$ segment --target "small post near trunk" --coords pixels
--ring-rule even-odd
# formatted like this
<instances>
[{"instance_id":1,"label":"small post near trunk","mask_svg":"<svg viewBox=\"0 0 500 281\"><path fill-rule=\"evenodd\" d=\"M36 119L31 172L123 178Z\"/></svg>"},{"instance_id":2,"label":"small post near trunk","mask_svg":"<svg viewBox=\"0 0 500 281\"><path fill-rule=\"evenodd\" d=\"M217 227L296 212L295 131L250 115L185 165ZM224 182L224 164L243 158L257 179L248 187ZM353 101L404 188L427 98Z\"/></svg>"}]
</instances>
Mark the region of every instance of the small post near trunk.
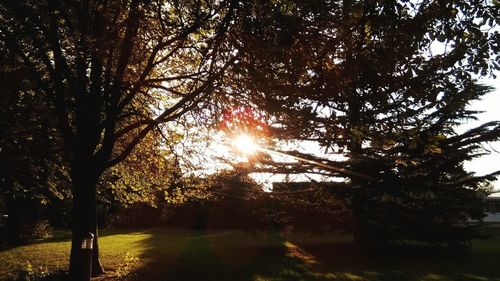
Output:
<instances>
[{"instance_id":1,"label":"small post near trunk","mask_svg":"<svg viewBox=\"0 0 500 281\"><path fill-rule=\"evenodd\" d=\"M88 233L83 237L81 245L82 257L82 261L83 265L81 266L82 270L79 281L90 281L91 276L92 272L92 260L93 242L94 236L92 233Z\"/></svg>"}]
</instances>

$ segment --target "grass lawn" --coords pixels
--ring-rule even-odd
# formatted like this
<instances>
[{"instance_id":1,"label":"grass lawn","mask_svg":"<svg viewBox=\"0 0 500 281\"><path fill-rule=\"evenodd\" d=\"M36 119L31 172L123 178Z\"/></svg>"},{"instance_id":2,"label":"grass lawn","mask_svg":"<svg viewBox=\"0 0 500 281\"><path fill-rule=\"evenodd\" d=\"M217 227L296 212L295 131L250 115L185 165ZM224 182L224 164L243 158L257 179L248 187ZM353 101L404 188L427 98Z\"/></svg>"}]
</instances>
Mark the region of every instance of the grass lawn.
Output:
<instances>
[{"instance_id":1,"label":"grass lawn","mask_svg":"<svg viewBox=\"0 0 500 281\"><path fill-rule=\"evenodd\" d=\"M376 255L367 255L355 250L350 243L351 238L330 235L312 237L302 234L295 234L289 237L263 234L254 236L237 231L200 231L176 229L123 230L101 231L100 243L102 262L108 274L95 280L127 280L131 281L170 280L239 280L246 281L281 280L285 281L300 280L442 280L500 280L500 228L487 229L486 233L491 235L490 239L473 241L471 249L465 252L438 251L434 248L422 247L407 247ZM68 233L59 233L56 238L0 251L0 280L10 280L21 270L26 269L29 260L36 272L42 269L50 272L60 269L66 269L70 245Z\"/></svg>"}]
</instances>

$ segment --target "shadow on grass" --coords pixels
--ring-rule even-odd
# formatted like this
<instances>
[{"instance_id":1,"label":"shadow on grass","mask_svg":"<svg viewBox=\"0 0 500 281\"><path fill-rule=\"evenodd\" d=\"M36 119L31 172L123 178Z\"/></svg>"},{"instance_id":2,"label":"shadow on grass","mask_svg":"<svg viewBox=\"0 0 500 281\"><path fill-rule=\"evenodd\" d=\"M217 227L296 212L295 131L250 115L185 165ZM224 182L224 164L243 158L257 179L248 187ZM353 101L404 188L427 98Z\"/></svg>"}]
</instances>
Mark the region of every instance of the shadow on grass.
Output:
<instances>
[{"instance_id":1,"label":"shadow on grass","mask_svg":"<svg viewBox=\"0 0 500 281\"><path fill-rule=\"evenodd\" d=\"M16 244L0 243L0 251L5 251L13 249L22 246L34 245L43 243L60 242L70 241L71 239L71 232L67 230L55 230L53 231L52 231L49 238L34 239L23 241L20 242Z\"/></svg>"},{"instance_id":2,"label":"shadow on grass","mask_svg":"<svg viewBox=\"0 0 500 281\"><path fill-rule=\"evenodd\" d=\"M465 280L500 280L500 267L498 267L498 257L500 252L498 231L492 240L477 241L471 249L457 249L445 247L407 244L393 245L380 249L375 252L367 253L354 248L352 243L301 243L297 241L297 245L301 245L301 250L316 258L317 263L309 268L326 280ZM483 247L477 247L480 243Z\"/></svg>"},{"instance_id":3,"label":"shadow on grass","mask_svg":"<svg viewBox=\"0 0 500 281\"><path fill-rule=\"evenodd\" d=\"M141 259L146 259L146 264L126 280L183 280L189 281L194 280L239 280L243 281L264 280L315 280L306 265L299 259L288 256L287 249L283 244L284 240L275 235L262 235L255 237L233 232L221 233L199 232L191 237L175 238L170 247L163 242L157 240L158 233L153 232L151 238L144 242L147 250L143 254ZM165 251L163 255L159 253L161 249ZM155 257L154 259L147 261L148 257Z\"/></svg>"},{"instance_id":4,"label":"shadow on grass","mask_svg":"<svg viewBox=\"0 0 500 281\"><path fill-rule=\"evenodd\" d=\"M187 281L202 280L281 281L290 281L309 280L313 281L334 280L485 280L500 280L500 269L495 258L499 251L488 251L486 246L482 251L471 253L444 248L425 246L395 246L376 253L367 254L358 250L348 241L323 241L296 239L286 239L277 235L261 235L254 237L237 232L221 232L199 231L187 236L166 235L165 230L152 230L148 238L141 241L141 246L144 250L140 256L142 266L127 277L128 281L149 280L183 280Z\"/></svg>"}]
</instances>

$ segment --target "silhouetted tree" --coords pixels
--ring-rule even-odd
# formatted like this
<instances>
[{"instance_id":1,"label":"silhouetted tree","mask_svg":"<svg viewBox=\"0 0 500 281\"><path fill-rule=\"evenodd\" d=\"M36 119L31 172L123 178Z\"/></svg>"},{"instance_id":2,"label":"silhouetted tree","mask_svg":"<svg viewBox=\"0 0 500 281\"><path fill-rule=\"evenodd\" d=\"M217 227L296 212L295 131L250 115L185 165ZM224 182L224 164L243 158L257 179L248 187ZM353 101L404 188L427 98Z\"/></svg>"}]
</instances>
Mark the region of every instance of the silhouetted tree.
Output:
<instances>
[{"instance_id":1,"label":"silhouetted tree","mask_svg":"<svg viewBox=\"0 0 500 281\"><path fill-rule=\"evenodd\" d=\"M309 1L285 1L254 1L241 10L246 16L240 25L241 35L235 37L243 57L227 80L234 98L228 102L256 107L268 114L270 128L275 138L314 142L325 148L321 155L288 151L292 155L322 163L318 165L303 164L257 169L263 171L310 172L344 177L351 185L349 204L355 216L354 231L360 244L371 244L372 237L381 240L414 239L432 242L461 243L472 237L473 231L466 227L455 227L481 215L479 190L481 181L493 178L496 173L479 178L463 168L463 162L482 155L481 143L497 140L500 134L500 123L488 123L462 134L457 133L456 126L475 117L477 113L466 108L469 103L480 98L491 89L479 84L474 76L494 75L494 71L499 69L499 34L494 28L498 23L498 5L487 1ZM339 155L345 156L345 160L337 160Z\"/></svg>"},{"instance_id":2,"label":"silhouetted tree","mask_svg":"<svg viewBox=\"0 0 500 281\"><path fill-rule=\"evenodd\" d=\"M73 233L70 263L70 273L76 276L81 270L81 240L88 232L96 234L96 187L100 176L107 169L123 161L147 135L153 131L159 132L163 123L171 121L194 109L214 91L221 75L233 60L235 53L222 39L231 22L232 12L236 1L61 1L57 0L37 1L2 1L0 7L0 39L28 71L35 93L45 95L53 108L57 118L59 132L64 142L63 148L71 177L73 201L72 229ZM96 235L94 241L94 276L102 271L98 258L98 240Z\"/></svg>"}]
</instances>

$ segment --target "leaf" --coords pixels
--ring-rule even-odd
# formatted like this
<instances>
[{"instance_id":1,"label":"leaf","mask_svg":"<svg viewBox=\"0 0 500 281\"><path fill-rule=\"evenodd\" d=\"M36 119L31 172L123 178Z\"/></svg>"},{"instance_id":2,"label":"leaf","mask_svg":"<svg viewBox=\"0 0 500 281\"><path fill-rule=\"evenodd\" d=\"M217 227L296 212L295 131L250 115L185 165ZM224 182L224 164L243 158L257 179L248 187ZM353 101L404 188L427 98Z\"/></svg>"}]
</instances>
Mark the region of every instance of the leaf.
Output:
<instances>
[{"instance_id":1,"label":"leaf","mask_svg":"<svg viewBox=\"0 0 500 281\"><path fill-rule=\"evenodd\" d=\"M402 159L396 159L395 162L395 164L401 165L407 167L408 165L406 161Z\"/></svg>"},{"instance_id":2,"label":"leaf","mask_svg":"<svg viewBox=\"0 0 500 281\"><path fill-rule=\"evenodd\" d=\"M429 145L431 146L427 146L424 152L424 154L440 154L442 153L442 149L439 146L435 145Z\"/></svg>"}]
</instances>

